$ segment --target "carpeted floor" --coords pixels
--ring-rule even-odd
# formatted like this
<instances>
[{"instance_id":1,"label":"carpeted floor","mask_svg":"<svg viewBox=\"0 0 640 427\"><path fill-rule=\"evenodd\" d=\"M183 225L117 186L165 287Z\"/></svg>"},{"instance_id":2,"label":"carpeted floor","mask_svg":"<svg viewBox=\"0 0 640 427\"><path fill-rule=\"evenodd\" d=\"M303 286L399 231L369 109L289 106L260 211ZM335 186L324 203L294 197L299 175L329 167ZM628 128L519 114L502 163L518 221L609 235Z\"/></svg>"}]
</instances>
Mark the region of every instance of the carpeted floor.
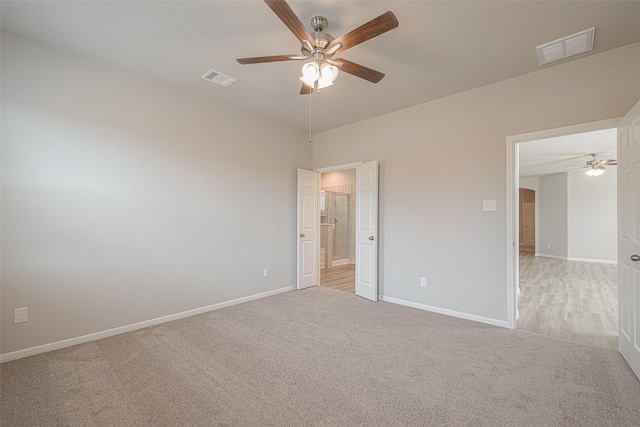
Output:
<instances>
[{"instance_id":1,"label":"carpeted floor","mask_svg":"<svg viewBox=\"0 0 640 427\"><path fill-rule=\"evenodd\" d=\"M382 302L374 303L345 292L323 288L316 288L294 291L197 316L77 346L1 364L1 426L599 426L640 426L640 383L617 352L557 340L524 331L513 331Z\"/></svg>"}]
</instances>

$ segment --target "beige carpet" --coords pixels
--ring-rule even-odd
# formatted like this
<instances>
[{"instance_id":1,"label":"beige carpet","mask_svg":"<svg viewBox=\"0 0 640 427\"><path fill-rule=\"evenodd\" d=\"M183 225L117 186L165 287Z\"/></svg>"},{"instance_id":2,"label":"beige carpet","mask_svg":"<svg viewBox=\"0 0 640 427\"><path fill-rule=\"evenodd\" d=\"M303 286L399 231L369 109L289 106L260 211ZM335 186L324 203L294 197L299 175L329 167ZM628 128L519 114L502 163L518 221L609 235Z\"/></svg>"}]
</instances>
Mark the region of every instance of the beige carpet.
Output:
<instances>
[{"instance_id":1,"label":"beige carpet","mask_svg":"<svg viewBox=\"0 0 640 427\"><path fill-rule=\"evenodd\" d=\"M640 426L640 383L617 352L565 342L523 331L513 331L381 302L375 304L349 293L323 288L295 291L110 338L23 359L1 365L1 426L472 426Z\"/></svg>"}]
</instances>

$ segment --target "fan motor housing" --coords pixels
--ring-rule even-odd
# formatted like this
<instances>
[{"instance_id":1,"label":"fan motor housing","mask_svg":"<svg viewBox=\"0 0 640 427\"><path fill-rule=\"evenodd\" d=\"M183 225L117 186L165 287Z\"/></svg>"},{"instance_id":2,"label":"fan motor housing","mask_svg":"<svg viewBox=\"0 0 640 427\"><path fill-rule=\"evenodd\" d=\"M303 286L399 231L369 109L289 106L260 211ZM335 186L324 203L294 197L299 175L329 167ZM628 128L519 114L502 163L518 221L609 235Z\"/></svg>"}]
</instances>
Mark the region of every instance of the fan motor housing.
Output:
<instances>
[{"instance_id":1,"label":"fan motor housing","mask_svg":"<svg viewBox=\"0 0 640 427\"><path fill-rule=\"evenodd\" d=\"M315 32L313 35L313 44L315 48L315 51L309 51L303 43L301 50L302 54L306 56L312 55L320 50L321 53L328 48L330 44L334 39L334 37L328 33L324 32L324 29L328 27L328 22L326 18L322 16L315 16L310 20L311 25Z\"/></svg>"}]
</instances>

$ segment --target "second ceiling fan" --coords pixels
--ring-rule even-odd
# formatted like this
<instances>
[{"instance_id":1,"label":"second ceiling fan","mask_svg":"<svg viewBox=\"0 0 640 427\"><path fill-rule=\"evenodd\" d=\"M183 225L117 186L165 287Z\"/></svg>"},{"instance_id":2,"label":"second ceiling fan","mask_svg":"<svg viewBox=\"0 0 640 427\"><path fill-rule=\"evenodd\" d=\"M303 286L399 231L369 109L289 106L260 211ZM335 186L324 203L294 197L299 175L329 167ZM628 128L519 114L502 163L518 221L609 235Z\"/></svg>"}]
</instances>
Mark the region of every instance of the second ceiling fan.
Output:
<instances>
[{"instance_id":1,"label":"second ceiling fan","mask_svg":"<svg viewBox=\"0 0 640 427\"><path fill-rule=\"evenodd\" d=\"M304 60L309 61L303 67L302 86L300 94L310 94L315 89L320 89L332 84L340 70L373 83L378 83L385 75L380 72L342 58L333 59L335 55L377 36L396 28L399 24L397 19L391 10L339 37L335 38L324 31L328 24L326 19L320 15L311 19L311 24L315 32L313 36L309 33L298 17L284 0L263 0L283 22L301 43L301 54L279 55L236 59L241 64L250 64L296 60Z\"/></svg>"}]
</instances>

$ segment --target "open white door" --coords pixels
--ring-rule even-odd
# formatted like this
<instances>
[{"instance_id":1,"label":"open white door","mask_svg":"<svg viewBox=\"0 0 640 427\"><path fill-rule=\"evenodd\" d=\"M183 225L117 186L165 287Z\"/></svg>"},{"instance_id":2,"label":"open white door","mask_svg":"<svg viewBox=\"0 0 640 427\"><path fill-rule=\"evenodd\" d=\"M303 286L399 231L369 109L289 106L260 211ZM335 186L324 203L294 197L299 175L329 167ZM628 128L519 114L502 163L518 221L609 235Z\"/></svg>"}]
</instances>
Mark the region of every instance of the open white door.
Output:
<instances>
[{"instance_id":1,"label":"open white door","mask_svg":"<svg viewBox=\"0 0 640 427\"><path fill-rule=\"evenodd\" d=\"M318 187L318 173L313 171L298 169L297 225L298 236L297 253L297 288L302 289L319 284L319 273L318 268L319 256L318 252L319 224L319 215L320 215L318 203L319 198Z\"/></svg>"},{"instance_id":2,"label":"open white door","mask_svg":"<svg viewBox=\"0 0 640 427\"><path fill-rule=\"evenodd\" d=\"M356 273L355 294L373 301L378 301L377 277L378 203L378 164L376 160L356 166Z\"/></svg>"},{"instance_id":3,"label":"open white door","mask_svg":"<svg viewBox=\"0 0 640 427\"><path fill-rule=\"evenodd\" d=\"M640 101L634 107L620 122L618 126L618 180L619 184L618 197L618 233L619 248L618 262L619 310L619 351L636 374L640 379Z\"/></svg>"}]
</instances>

